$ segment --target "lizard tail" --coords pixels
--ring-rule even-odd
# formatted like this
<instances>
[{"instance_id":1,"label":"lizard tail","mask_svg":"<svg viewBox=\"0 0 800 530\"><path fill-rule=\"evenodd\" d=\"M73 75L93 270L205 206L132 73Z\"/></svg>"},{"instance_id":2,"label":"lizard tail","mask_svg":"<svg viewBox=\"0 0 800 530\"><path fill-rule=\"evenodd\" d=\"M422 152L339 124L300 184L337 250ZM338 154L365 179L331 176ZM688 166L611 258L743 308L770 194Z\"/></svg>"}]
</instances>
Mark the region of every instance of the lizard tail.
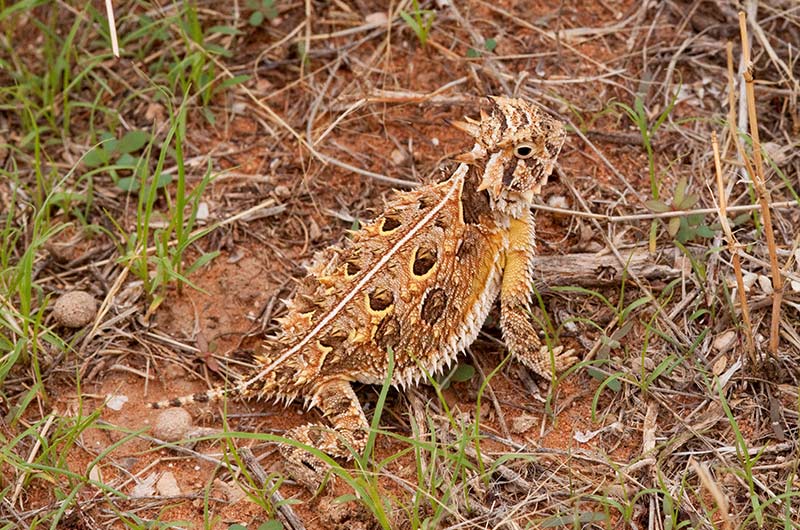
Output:
<instances>
[{"instance_id":1,"label":"lizard tail","mask_svg":"<svg viewBox=\"0 0 800 530\"><path fill-rule=\"evenodd\" d=\"M164 409L174 407L181 407L188 404L195 403L207 403L225 397L234 397L242 393L243 388L238 386L227 388L216 388L203 392L184 396L162 401L149 403L148 407L154 409Z\"/></svg>"}]
</instances>

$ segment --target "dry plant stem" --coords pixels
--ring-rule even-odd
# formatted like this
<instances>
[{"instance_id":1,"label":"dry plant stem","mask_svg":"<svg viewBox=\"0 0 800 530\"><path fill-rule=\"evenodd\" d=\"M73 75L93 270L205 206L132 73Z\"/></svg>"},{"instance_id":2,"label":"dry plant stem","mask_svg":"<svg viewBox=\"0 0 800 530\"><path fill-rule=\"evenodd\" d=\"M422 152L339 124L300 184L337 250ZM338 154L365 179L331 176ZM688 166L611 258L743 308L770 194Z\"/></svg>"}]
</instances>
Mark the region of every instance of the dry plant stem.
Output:
<instances>
[{"instance_id":1,"label":"dry plant stem","mask_svg":"<svg viewBox=\"0 0 800 530\"><path fill-rule=\"evenodd\" d=\"M616 216L576 210L552 207L547 205L533 204L532 209L550 212L557 214L600 220L609 223L629 223L633 221L659 219L666 219L676 217L685 217L690 215L705 214L714 214L718 213L718 208L702 208L687 210L681 210L656 213L621 215ZM735 213L742 213L760 209L761 205L756 205L747 204L728 207L728 212ZM796 200L769 203L770 209L785 208L796 208L798 205Z\"/></svg>"},{"instance_id":2,"label":"dry plant stem","mask_svg":"<svg viewBox=\"0 0 800 530\"><path fill-rule=\"evenodd\" d=\"M33 447L30 452L26 462L29 466L33 462L36 455L41 447L41 441L46 437L49 430L57 416L55 409L52 414L48 417ZM19 477L10 501L10 505L13 506L21 493L27 475L23 472Z\"/></svg>"},{"instance_id":3,"label":"dry plant stem","mask_svg":"<svg viewBox=\"0 0 800 530\"><path fill-rule=\"evenodd\" d=\"M699 462L692 457L689 457L689 464L700 479L701 483L712 497L718 508L718 512L722 520L722 526L723 530L733 530L734 524L729 513L729 503L727 498L722 489L712 475L708 468L707 464Z\"/></svg>"},{"instance_id":4,"label":"dry plant stem","mask_svg":"<svg viewBox=\"0 0 800 530\"><path fill-rule=\"evenodd\" d=\"M510 439L511 435L506 422L505 416L494 391L490 383L486 385L486 390L491 400L499 424L502 432L506 438ZM486 375L481 365L470 349L467 350L475 367L480 377L480 384L483 384L486 380ZM477 411L477 412L480 420L480 411Z\"/></svg>"},{"instance_id":5,"label":"dry plant stem","mask_svg":"<svg viewBox=\"0 0 800 530\"><path fill-rule=\"evenodd\" d=\"M756 170L750 175L757 193L762 215L770 260L770 265L773 287L772 313L770 330L769 351L773 356L777 355L780 333L780 314L783 291L783 280L777 258L777 251L769 205L770 195L765 184L763 163L760 144L754 92L754 81L749 48L747 44L747 26L744 12L739 12L739 18L741 38L743 47L742 51L747 68L744 74L750 130L753 144L753 157Z\"/></svg>"},{"instance_id":6,"label":"dry plant stem","mask_svg":"<svg viewBox=\"0 0 800 530\"><path fill-rule=\"evenodd\" d=\"M273 483L249 447L243 447L239 449L239 453L245 466L250 472L259 485L269 490L274 490L270 495L270 499L277 508L278 514L281 518L288 526L291 530L305 530L305 526L302 521L294 512L278 490L273 488Z\"/></svg>"},{"instance_id":7,"label":"dry plant stem","mask_svg":"<svg viewBox=\"0 0 800 530\"><path fill-rule=\"evenodd\" d=\"M737 284L737 289L741 308L745 334L747 340L748 354L752 363L756 364L755 347L752 332L752 327L749 308L745 291L740 258L737 248L737 243L729 225L727 214L727 199L723 182L718 140L716 132L712 130L712 140L717 186L719 197L719 215L721 225L726 237L729 251L732 257L734 271Z\"/></svg>"},{"instance_id":8,"label":"dry plant stem","mask_svg":"<svg viewBox=\"0 0 800 530\"><path fill-rule=\"evenodd\" d=\"M115 58L119 58L120 57L115 18L113 6L111 0L106 0L105 4L107 16L109 32L112 48L112 52Z\"/></svg>"}]
</instances>

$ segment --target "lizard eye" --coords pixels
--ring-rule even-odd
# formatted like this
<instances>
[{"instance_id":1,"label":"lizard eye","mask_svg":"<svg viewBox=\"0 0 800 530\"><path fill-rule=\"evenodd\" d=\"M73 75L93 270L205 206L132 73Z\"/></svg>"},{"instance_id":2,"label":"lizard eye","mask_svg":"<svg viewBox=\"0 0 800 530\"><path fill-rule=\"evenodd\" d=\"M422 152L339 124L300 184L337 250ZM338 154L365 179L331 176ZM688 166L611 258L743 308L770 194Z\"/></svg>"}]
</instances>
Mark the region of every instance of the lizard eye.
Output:
<instances>
[{"instance_id":1,"label":"lizard eye","mask_svg":"<svg viewBox=\"0 0 800 530\"><path fill-rule=\"evenodd\" d=\"M532 145L528 143L519 143L514 148L514 153L517 158L521 159L525 159L529 158L534 155L534 150Z\"/></svg>"}]
</instances>

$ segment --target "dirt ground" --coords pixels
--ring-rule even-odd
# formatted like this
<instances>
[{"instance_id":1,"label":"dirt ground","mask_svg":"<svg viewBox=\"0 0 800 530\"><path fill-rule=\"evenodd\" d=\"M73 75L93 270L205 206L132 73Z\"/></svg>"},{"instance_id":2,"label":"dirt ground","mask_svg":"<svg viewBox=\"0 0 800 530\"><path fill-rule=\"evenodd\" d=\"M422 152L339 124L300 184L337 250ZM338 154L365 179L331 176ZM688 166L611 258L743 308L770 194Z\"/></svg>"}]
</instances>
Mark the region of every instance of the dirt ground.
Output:
<instances>
[{"instance_id":1,"label":"dirt ground","mask_svg":"<svg viewBox=\"0 0 800 530\"><path fill-rule=\"evenodd\" d=\"M446 386L439 398L431 385L389 392L380 427L372 462L390 461L379 469L375 488L392 528L797 528L797 510L797 293L787 275L777 353L770 355L771 305L769 247L760 215L751 214L734 227L743 249L755 353L748 352L731 254L719 222L711 132L719 134L729 206L757 205L756 191L741 175L742 162L729 135L726 41L732 41L735 71L741 54L736 3L712 0L648 2L625 1L421 2L433 20L426 44L397 13L414 6L360 1L277 2L275 16L254 27L247 21L257 3L237 4L232 12L210 3L197 5L197 23L212 44L229 52L210 56L217 83L245 73L249 79L189 102L185 150L189 189L198 186L209 164L214 177L203 192L199 227L219 226L186 248L185 264L213 251L220 254L188 277L192 286L171 282L156 305L110 233L134 233L141 214L135 193L122 192L102 171L93 177L94 203L80 215L54 211L55 223L70 223L39 252L36 283L52 297L81 288L103 303L94 321L83 329L68 329L45 317L70 349L44 348L43 387L20 421L2 426L9 440L49 414L88 421L77 437L38 431L75 477L88 477L55 525L60 528L255 528L275 518L288 528L378 528L386 525L344 480L315 495L285 477L275 443L259 434L280 436L293 427L324 418L300 405L236 400L186 406L199 442L166 447L153 438L160 413L146 404L198 393L246 374L265 337L270 335L314 252L341 241L357 221L375 216L393 189L438 181L456 166L451 157L470 149L470 140L447 121L477 115L485 94L512 94L532 100L569 125L559 168L536 203L546 207L537 212L538 252L544 258L566 256L591 277L577 280L563 268L559 285L540 285L543 305L561 343L578 351L585 363L552 386L510 361L482 388L487 376L506 359L496 308L461 364L475 367L475 376ZM798 172L797 47L800 43L800 13L792 2L759 2L758 19L765 40L751 27L757 107L771 202L793 201ZM183 52L179 41L102 62L114 95L104 94L102 104L119 109L126 129L159 130L170 106L147 90L162 57ZM3 504L4 519L24 525L64 502L48 475L27 475L15 505ZM481 443L462 448L465 467L426 455L432 483L422 484L410 437L455 444L478 420ZM772 209L781 268L789 275L796 271L798 204ZM73 111L74 139L53 165L76 168L89 143L89 110ZM18 362L4 383L2 410L8 413L37 379L30 364ZM169 17L171 8L131 4L118 12L120 37L139 29L136 16ZM605 255L622 268L634 250L648 265L607 282L595 262ZM270 484L260 486L233 451L249 446ZM371 421L381 388L364 384L356 390ZM712 208L676 228L663 212ZM3 485L12 493L21 473L5 463ZM35 57L36 42L16 33L21 53ZM13 143L15 118L5 110L8 141ZM66 10L57 28L68 28L76 12ZM658 197L653 192L648 144L650 140ZM170 209L166 194L154 203L158 213ZM35 442L16 447L23 460ZM0 183L6 205L13 187ZM208 32L223 24L239 32ZM679 195L696 195L691 205Z\"/></svg>"}]
</instances>

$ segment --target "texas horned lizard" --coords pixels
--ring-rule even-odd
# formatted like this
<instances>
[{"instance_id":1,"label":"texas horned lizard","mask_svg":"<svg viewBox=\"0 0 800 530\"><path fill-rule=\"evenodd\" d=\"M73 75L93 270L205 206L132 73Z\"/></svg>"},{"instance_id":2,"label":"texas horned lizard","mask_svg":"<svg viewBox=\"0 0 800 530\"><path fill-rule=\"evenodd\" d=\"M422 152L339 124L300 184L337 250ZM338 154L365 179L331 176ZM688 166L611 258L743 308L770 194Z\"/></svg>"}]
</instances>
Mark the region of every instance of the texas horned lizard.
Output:
<instances>
[{"instance_id":1,"label":"texas horned lizard","mask_svg":"<svg viewBox=\"0 0 800 530\"><path fill-rule=\"evenodd\" d=\"M282 347L258 359L264 367L234 388L160 403L155 407L178 406L191 401L205 401L226 393L246 396L283 398L288 402L302 395L307 405L319 407L334 429L309 424L289 431L288 436L336 457L348 457L364 448L369 425L350 383L380 384L387 376L388 352L393 351L395 362L392 384L404 386L443 369L475 339L496 297L500 298L503 337L516 358L546 379L575 362L571 351L543 346L526 313L532 288L532 258L535 248L534 220L529 206L546 182L565 139L564 125L521 99L493 97L491 113L482 112L480 121L469 120L452 124L476 139L472 150L456 158L461 164L447 180L395 195L379 218L357 230L342 248L331 247L320 254L290 303L278 342ZM317 483L325 466L312 454L286 446L282 448L291 473L307 483Z\"/></svg>"}]
</instances>

